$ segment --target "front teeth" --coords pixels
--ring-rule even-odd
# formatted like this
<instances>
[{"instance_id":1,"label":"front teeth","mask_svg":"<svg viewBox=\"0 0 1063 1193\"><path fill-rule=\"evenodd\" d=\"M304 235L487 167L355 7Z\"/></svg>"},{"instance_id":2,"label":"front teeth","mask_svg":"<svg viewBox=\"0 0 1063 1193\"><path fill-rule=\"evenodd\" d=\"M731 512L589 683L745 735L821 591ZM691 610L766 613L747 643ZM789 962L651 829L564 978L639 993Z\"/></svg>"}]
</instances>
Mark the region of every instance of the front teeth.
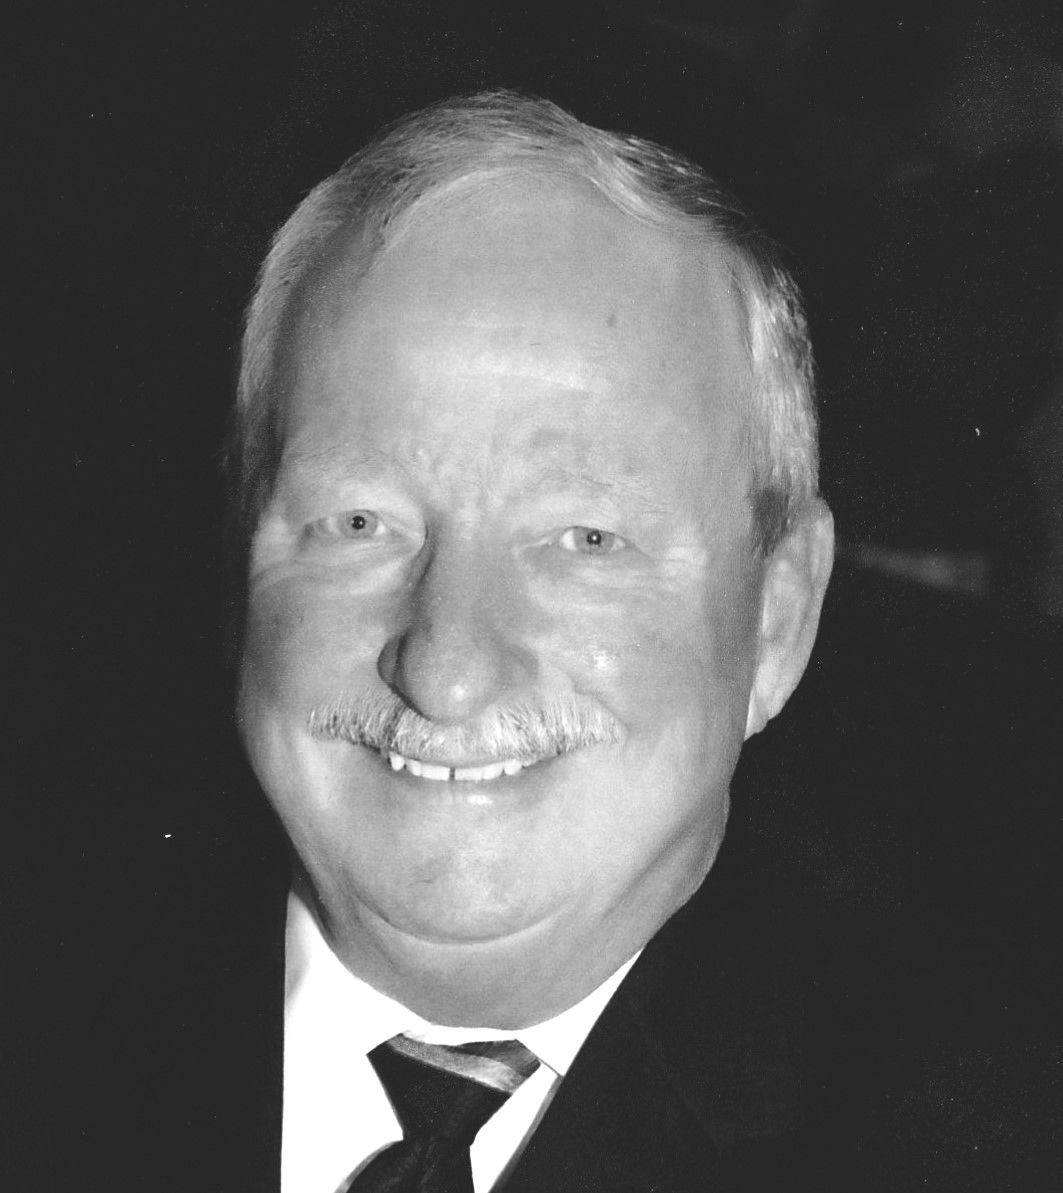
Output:
<instances>
[{"instance_id":1,"label":"front teeth","mask_svg":"<svg viewBox=\"0 0 1063 1193\"><path fill-rule=\"evenodd\" d=\"M516 759L512 759L479 767L452 768L405 757L394 752L389 752L387 756L393 771L399 771L405 768L414 776L432 780L443 781L449 780L478 782L496 779L504 773L508 776L517 775L527 764Z\"/></svg>"},{"instance_id":2,"label":"front teeth","mask_svg":"<svg viewBox=\"0 0 1063 1193\"><path fill-rule=\"evenodd\" d=\"M479 781L492 780L499 777L505 769L505 763L495 763L482 767L457 768L453 772L454 780L465 781ZM520 769L519 763L516 769Z\"/></svg>"}]
</instances>

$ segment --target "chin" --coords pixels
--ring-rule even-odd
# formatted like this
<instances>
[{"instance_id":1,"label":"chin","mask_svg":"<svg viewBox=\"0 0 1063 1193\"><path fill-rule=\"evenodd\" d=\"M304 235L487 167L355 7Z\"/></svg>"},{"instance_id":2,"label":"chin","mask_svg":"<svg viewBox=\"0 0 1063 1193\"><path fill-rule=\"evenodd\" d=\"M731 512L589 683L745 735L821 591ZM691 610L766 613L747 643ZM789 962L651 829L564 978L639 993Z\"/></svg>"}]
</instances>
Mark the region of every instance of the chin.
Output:
<instances>
[{"instance_id":1,"label":"chin","mask_svg":"<svg viewBox=\"0 0 1063 1193\"><path fill-rule=\"evenodd\" d=\"M448 944L483 944L516 936L534 930L535 926L551 918L551 908L536 898L526 887L496 882L486 892L481 885L468 882L464 877L450 875L429 886L396 893L381 905L382 916L390 927L403 934L429 943Z\"/></svg>"},{"instance_id":2,"label":"chin","mask_svg":"<svg viewBox=\"0 0 1063 1193\"><path fill-rule=\"evenodd\" d=\"M405 936L430 945L488 945L494 942L509 941L529 931L534 925L527 922L525 918L490 909L453 907L447 909L433 908L430 913L422 916L415 913L401 917L403 922L392 924Z\"/></svg>"}]
</instances>

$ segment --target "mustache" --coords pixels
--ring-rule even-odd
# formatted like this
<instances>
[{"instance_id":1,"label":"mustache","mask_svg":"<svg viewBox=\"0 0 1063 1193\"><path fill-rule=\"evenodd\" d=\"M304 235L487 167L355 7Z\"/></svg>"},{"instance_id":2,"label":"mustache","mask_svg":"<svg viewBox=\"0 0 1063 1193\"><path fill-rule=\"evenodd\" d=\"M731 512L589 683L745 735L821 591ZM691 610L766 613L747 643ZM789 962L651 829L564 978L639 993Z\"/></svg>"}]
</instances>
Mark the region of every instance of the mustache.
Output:
<instances>
[{"instance_id":1,"label":"mustache","mask_svg":"<svg viewBox=\"0 0 1063 1193\"><path fill-rule=\"evenodd\" d=\"M438 724L421 716L394 693L389 691L352 698L342 697L311 710L307 729L316 740L347 742L430 762L465 758L514 759L530 762L601 744L619 744L625 736L618 721L594 703L574 695L534 701L518 701L485 711L474 722L455 726Z\"/></svg>"}]
</instances>

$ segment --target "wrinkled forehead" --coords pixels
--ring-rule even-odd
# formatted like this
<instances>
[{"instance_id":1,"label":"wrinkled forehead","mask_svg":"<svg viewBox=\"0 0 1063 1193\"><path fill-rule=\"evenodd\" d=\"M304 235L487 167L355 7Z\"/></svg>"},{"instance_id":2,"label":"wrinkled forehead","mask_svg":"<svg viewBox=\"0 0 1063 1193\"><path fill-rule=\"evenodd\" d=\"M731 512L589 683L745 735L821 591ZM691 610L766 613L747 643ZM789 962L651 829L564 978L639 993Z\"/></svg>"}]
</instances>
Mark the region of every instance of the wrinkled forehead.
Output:
<instances>
[{"instance_id":1,"label":"wrinkled forehead","mask_svg":"<svg viewBox=\"0 0 1063 1193\"><path fill-rule=\"evenodd\" d=\"M588 183L569 179L513 175L466 182L422 203L392 226L386 244L372 254L357 229L339 234L293 300L288 342L282 355L289 427L310 417L312 396L334 387L335 378L356 376L360 360L368 373L422 368L483 383L495 375L528 380L529 401L552 387L608 397L633 391L656 396L674 412L689 406L692 428L702 426L707 408L745 424L749 399L749 364L727 250L620 212Z\"/></svg>"},{"instance_id":2,"label":"wrinkled forehead","mask_svg":"<svg viewBox=\"0 0 1063 1193\"><path fill-rule=\"evenodd\" d=\"M398 299L412 319L444 300L478 321L500 321L515 309L560 328L575 311L601 312L610 325L627 314L628 332L657 336L659 350L690 355L699 343L716 354L723 343L740 358L745 354L739 299L734 284L730 250L676 224L652 224L621 211L588 181L562 175L514 172L469 177L432 192L390 222L382 238L356 224L336 232L292 300L295 328L304 336L348 314L353 294L362 290L361 315L371 319L375 308L391 314ZM558 304L559 292L570 301Z\"/></svg>"}]
</instances>

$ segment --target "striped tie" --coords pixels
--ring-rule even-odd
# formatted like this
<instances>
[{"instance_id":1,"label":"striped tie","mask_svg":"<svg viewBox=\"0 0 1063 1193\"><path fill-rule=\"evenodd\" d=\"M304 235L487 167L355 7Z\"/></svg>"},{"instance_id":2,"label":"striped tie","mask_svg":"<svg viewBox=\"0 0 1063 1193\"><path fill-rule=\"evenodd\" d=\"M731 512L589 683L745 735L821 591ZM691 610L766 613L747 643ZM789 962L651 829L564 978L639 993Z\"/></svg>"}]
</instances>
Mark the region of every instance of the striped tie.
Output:
<instances>
[{"instance_id":1,"label":"striped tie","mask_svg":"<svg viewBox=\"0 0 1063 1193\"><path fill-rule=\"evenodd\" d=\"M473 1193L469 1148L481 1127L538 1066L539 1060L517 1040L474 1042L459 1046L429 1045L400 1034L370 1052L369 1057L388 1095L403 1130L403 1139L377 1154L348 1187L348 1193Z\"/></svg>"}]
</instances>

